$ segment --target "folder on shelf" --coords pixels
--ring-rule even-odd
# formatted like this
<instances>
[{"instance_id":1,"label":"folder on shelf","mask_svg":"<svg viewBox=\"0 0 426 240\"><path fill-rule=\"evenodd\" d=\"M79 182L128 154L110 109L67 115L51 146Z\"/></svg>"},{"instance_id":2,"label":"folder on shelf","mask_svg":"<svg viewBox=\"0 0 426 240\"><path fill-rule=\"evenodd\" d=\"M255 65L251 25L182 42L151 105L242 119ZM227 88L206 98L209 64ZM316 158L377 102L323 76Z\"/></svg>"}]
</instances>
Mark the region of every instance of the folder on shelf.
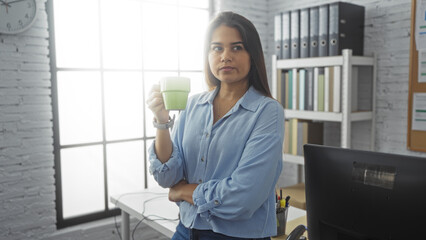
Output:
<instances>
[{"instance_id":1,"label":"folder on shelf","mask_svg":"<svg viewBox=\"0 0 426 240\"><path fill-rule=\"evenodd\" d=\"M333 69L333 112L341 112L340 108L341 106L341 67L339 66L334 66Z\"/></svg>"},{"instance_id":2,"label":"folder on shelf","mask_svg":"<svg viewBox=\"0 0 426 240\"><path fill-rule=\"evenodd\" d=\"M329 5L329 55L332 56L337 55L341 55L342 49L352 49L354 55L363 55L364 27L364 20L365 10L363 6L353 4L344 2L336 2Z\"/></svg>"},{"instance_id":3,"label":"folder on shelf","mask_svg":"<svg viewBox=\"0 0 426 240\"><path fill-rule=\"evenodd\" d=\"M298 97L297 99L298 91L298 73L297 69L293 69L292 72L292 91L291 89L292 95L292 102L291 109L296 110L298 109Z\"/></svg>"},{"instance_id":4,"label":"folder on shelf","mask_svg":"<svg viewBox=\"0 0 426 240\"><path fill-rule=\"evenodd\" d=\"M314 109L313 97L314 79L314 69L312 68L308 68L306 72L306 80L305 89L306 87L305 96L305 109L309 111L313 111Z\"/></svg>"},{"instance_id":5,"label":"folder on shelf","mask_svg":"<svg viewBox=\"0 0 426 240\"><path fill-rule=\"evenodd\" d=\"M297 155L297 137L298 139L297 132L297 127L298 119L291 119L290 122L290 126L291 130L290 135L291 139L290 144L290 153L294 155Z\"/></svg>"},{"instance_id":6,"label":"folder on shelf","mask_svg":"<svg viewBox=\"0 0 426 240\"><path fill-rule=\"evenodd\" d=\"M284 105L285 103L284 107L285 109L289 109L289 94L290 90L289 92L290 86L290 72L288 71L286 72L285 73L285 79L284 77L285 85L285 95L283 101L284 99Z\"/></svg>"},{"instance_id":7,"label":"folder on shelf","mask_svg":"<svg viewBox=\"0 0 426 240\"><path fill-rule=\"evenodd\" d=\"M313 77L314 75L313 81L314 79L313 84L314 88L313 89L313 111L318 111L318 84L319 68L314 68L314 72Z\"/></svg>"},{"instance_id":8,"label":"folder on shelf","mask_svg":"<svg viewBox=\"0 0 426 240\"><path fill-rule=\"evenodd\" d=\"M309 39L310 43L309 56L312 57L318 57L319 55L318 49L319 37L319 7L311 7L309 10Z\"/></svg>"},{"instance_id":9,"label":"folder on shelf","mask_svg":"<svg viewBox=\"0 0 426 240\"><path fill-rule=\"evenodd\" d=\"M290 153L289 148L289 144L290 140L289 135L290 137L290 132L289 125L290 127L289 120L285 120L284 133L283 151L285 153Z\"/></svg>"},{"instance_id":10,"label":"folder on shelf","mask_svg":"<svg viewBox=\"0 0 426 240\"><path fill-rule=\"evenodd\" d=\"M283 94L282 91L283 80L282 77L282 72L280 69L275 71L277 71L277 77L276 82L277 80L277 85L276 94L277 98L276 100L281 103L283 103L282 94Z\"/></svg>"},{"instance_id":11,"label":"folder on shelf","mask_svg":"<svg viewBox=\"0 0 426 240\"><path fill-rule=\"evenodd\" d=\"M318 144L322 145L323 143L323 131L324 127L322 122L302 121L298 121L298 126L297 131L298 129L297 144L297 155L301 155L302 156L304 155L303 150L303 145L310 143L311 144Z\"/></svg>"},{"instance_id":12,"label":"folder on shelf","mask_svg":"<svg viewBox=\"0 0 426 240\"><path fill-rule=\"evenodd\" d=\"M329 84L328 89L328 110L329 112L333 112L334 92L334 67L329 67L329 76L328 80Z\"/></svg>"},{"instance_id":13,"label":"folder on shelf","mask_svg":"<svg viewBox=\"0 0 426 240\"><path fill-rule=\"evenodd\" d=\"M305 110L305 88L306 88L305 84L306 74L306 70L304 69L300 69L299 72L299 92L298 90L299 96L299 104L298 109L301 110Z\"/></svg>"},{"instance_id":14,"label":"folder on shelf","mask_svg":"<svg viewBox=\"0 0 426 240\"><path fill-rule=\"evenodd\" d=\"M318 76L318 111L324 111L324 73L320 73Z\"/></svg>"},{"instance_id":15,"label":"folder on shelf","mask_svg":"<svg viewBox=\"0 0 426 240\"><path fill-rule=\"evenodd\" d=\"M328 8L328 4L319 6L319 55L320 57L324 56L328 56Z\"/></svg>"},{"instance_id":16,"label":"folder on shelf","mask_svg":"<svg viewBox=\"0 0 426 240\"><path fill-rule=\"evenodd\" d=\"M300 56L300 34L299 15L299 11L298 9L296 10L292 10L291 13L291 39L291 58L299 58Z\"/></svg>"},{"instance_id":17,"label":"folder on shelf","mask_svg":"<svg viewBox=\"0 0 426 240\"><path fill-rule=\"evenodd\" d=\"M282 17L281 13L274 16L274 34L275 50L275 54L277 57L277 59L281 59L283 58L282 51Z\"/></svg>"},{"instance_id":18,"label":"folder on shelf","mask_svg":"<svg viewBox=\"0 0 426 240\"><path fill-rule=\"evenodd\" d=\"M290 28L291 30L291 21L290 12L288 11L282 13L282 46L283 48L282 49L283 59L287 59L291 58L291 44L290 46L291 33Z\"/></svg>"},{"instance_id":19,"label":"folder on shelf","mask_svg":"<svg viewBox=\"0 0 426 240\"><path fill-rule=\"evenodd\" d=\"M288 109L293 109L293 73L294 75L293 70L289 70L288 73L289 73L288 82L288 97L286 97L288 100Z\"/></svg>"},{"instance_id":20,"label":"folder on shelf","mask_svg":"<svg viewBox=\"0 0 426 240\"><path fill-rule=\"evenodd\" d=\"M327 112L329 111L329 98L330 74L330 69L329 67L325 67L324 70L324 111Z\"/></svg>"},{"instance_id":21,"label":"folder on shelf","mask_svg":"<svg viewBox=\"0 0 426 240\"><path fill-rule=\"evenodd\" d=\"M301 58L305 58L309 57L309 8L305 8L300 10L300 56Z\"/></svg>"}]
</instances>

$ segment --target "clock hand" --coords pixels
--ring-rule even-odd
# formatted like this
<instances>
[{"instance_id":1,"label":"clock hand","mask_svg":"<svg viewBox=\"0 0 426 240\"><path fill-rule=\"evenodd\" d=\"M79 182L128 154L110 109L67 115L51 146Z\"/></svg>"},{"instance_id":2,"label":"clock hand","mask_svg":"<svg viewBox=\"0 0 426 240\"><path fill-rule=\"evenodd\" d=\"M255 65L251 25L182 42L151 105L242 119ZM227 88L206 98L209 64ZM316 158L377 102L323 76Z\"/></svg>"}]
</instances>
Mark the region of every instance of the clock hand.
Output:
<instances>
[{"instance_id":1,"label":"clock hand","mask_svg":"<svg viewBox=\"0 0 426 240\"><path fill-rule=\"evenodd\" d=\"M6 9L6 14L8 14L8 7L12 7L9 5L10 4L2 0L0 0L0 1L2 4L0 5L4 5Z\"/></svg>"}]
</instances>

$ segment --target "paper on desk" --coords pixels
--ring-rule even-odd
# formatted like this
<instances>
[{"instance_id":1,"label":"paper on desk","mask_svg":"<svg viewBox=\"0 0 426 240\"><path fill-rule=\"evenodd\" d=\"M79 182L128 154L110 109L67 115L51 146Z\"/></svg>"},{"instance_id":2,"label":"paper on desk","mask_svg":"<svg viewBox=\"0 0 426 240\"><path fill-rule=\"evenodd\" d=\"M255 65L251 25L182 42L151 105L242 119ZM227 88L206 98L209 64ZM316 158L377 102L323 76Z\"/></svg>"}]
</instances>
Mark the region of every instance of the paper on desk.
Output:
<instances>
[{"instance_id":1,"label":"paper on desk","mask_svg":"<svg viewBox=\"0 0 426 240\"><path fill-rule=\"evenodd\" d=\"M414 93L413 96L413 104L412 125L412 130L415 130L426 131L426 93Z\"/></svg>"},{"instance_id":2,"label":"paper on desk","mask_svg":"<svg viewBox=\"0 0 426 240\"><path fill-rule=\"evenodd\" d=\"M418 51L422 50L426 50L426 0L417 0L416 5L416 13L415 32L416 48Z\"/></svg>"}]
</instances>

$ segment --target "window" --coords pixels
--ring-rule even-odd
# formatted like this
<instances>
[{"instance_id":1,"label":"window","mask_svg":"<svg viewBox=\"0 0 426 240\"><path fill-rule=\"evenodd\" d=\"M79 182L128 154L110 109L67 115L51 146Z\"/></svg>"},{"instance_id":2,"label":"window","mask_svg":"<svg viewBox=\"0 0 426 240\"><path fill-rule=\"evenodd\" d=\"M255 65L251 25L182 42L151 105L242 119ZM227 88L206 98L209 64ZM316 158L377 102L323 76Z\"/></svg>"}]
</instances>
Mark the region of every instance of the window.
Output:
<instances>
[{"instance_id":1,"label":"window","mask_svg":"<svg viewBox=\"0 0 426 240\"><path fill-rule=\"evenodd\" d=\"M207 90L202 72L204 34L209 18L209 0L122 0L118 2L111 0L86 0L60 1L48 0L51 43L51 62L55 136L55 163L57 195L57 221L60 228L118 214L118 210L109 201L109 196L156 186L155 179L148 173L147 150L156 135L152 125L153 114L145 107L145 100L152 85L164 76L182 75L191 78L191 94Z\"/></svg>"}]
</instances>

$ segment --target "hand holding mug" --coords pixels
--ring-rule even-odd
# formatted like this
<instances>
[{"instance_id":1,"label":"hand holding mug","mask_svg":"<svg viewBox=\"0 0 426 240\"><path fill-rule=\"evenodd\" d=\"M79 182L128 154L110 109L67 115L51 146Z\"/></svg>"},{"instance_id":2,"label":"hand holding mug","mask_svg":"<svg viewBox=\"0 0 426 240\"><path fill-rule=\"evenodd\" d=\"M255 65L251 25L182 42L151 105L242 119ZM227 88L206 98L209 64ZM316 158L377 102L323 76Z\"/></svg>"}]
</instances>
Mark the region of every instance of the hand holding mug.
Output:
<instances>
[{"instance_id":1,"label":"hand holding mug","mask_svg":"<svg viewBox=\"0 0 426 240\"><path fill-rule=\"evenodd\" d=\"M160 90L160 85L158 84L154 84L151 89L150 93L146 101L146 105L147 104L149 109L153 112L155 118L158 123L164 123L168 122L169 118L169 112L165 107L162 94Z\"/></svg>"}]
</instances>

